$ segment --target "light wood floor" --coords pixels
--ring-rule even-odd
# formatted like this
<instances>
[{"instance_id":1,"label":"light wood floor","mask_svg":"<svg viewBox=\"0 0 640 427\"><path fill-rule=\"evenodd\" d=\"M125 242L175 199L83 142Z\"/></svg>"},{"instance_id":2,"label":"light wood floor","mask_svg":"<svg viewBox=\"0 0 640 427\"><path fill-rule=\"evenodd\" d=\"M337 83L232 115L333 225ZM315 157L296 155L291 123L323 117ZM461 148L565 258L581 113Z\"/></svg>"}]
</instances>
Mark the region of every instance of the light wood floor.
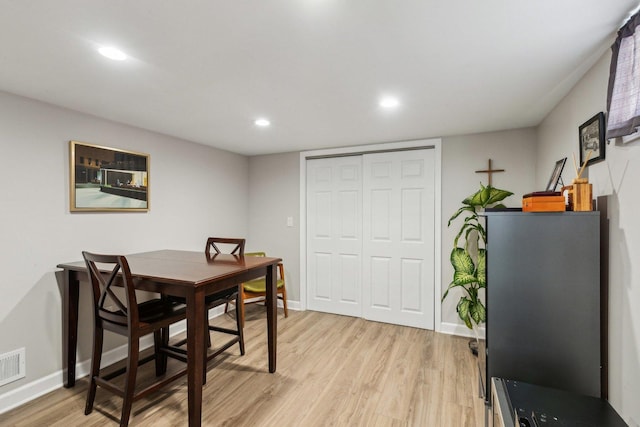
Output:
<instances>
[{"instance_id":1,"label":"light wood floor","mask_svg":"<svg viewBox=\"0 0 640 427\"><path fill-rule=\"evenodd\" d=\"M237 345L210 363L203 395L203 425L212 426L461 426L481 427L484 421L484 404L478 396L477 367L467 345L468 339L416 329L315 312L291 312L287 320L279 312L277 373L269 374L267 369L266 330L263 306L247 305L247 323L245 329L246 355L240 357ZM99 387L94 412L86 417L83 412L88 381L83 377L72 390L62 388L0 416L1 426L92 426L117 425L122 401ZM187 383L184 377L159 391L134 403L130 426L187 426ZM153 376L153 363L141 367L141 378ZM232 324L230 317L222 316L217 322Z\"/></svg>"}]
</instances>

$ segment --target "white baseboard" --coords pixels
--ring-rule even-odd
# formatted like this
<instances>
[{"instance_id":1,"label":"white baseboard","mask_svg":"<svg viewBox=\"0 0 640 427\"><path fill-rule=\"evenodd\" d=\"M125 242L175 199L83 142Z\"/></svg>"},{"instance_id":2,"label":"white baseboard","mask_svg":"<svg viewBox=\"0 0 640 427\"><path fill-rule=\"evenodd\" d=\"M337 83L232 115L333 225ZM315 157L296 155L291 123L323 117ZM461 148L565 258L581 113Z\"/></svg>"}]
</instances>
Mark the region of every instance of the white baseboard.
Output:
<instances>
[{"instance_id":1,"label":"white baseboard","mask_svg":"<svg viewBox=\"0 0 640 427\"><path fill-rule=\"evenodd\" d=\"M41 396L59 388L62 386L62 372L61 370L44 377L40 378L8 392L0 395L0 415L6 412Z\"/></svg>"},{"instance_id":2,"label":"white baseboard","mask_svg":"<svg viewBox=\"0 0 640 427\"><path fill-rule=\"evenodd\" d=\"M37 379L27 383L20 387L12 390L0 395L0 414L4 413L63 386L63 373L61 369L51 374ZM127 357L127 346L123 345L104 353L102 359L101 366L108 366ZM76 363L76 379L82 378L88 375L90 368L90 359ZM172 337L186 331L186 321L179 321L170 328ZM141 339L140 348L145 349L153 345L153 341L152 336L147 336ZM214 318L224 313L224 307L220 306L210 310L210 318ZM287 301L288 308L294 310L300 310L300 301ZM279 307L282 307L280 300Z\"/></svg>"},{"instance_id":3,"label":"white baseboard","mask_svg":"<svg viewBox=\"0 0 640 427\"><path fill-rule=\"evenodd\" d=\"M446 334L461 336L466 337L475 338L474 332L463 324L452 323L442 322L440 326L439 332ZM480 338L484 338L486 333L484 325L478 329Z\"/></svg>"},{"instance_id":4,"label":"white baseboard","mask_svg":"<svg viewBox=\"0 0 640 427\"><path fill-rule=\"evenodd\" d=\"M294 301L288 300L287 303L288 309L290 309L296 311L301 311L301 305L300 301Z\"/></svg>"}]
</instances>

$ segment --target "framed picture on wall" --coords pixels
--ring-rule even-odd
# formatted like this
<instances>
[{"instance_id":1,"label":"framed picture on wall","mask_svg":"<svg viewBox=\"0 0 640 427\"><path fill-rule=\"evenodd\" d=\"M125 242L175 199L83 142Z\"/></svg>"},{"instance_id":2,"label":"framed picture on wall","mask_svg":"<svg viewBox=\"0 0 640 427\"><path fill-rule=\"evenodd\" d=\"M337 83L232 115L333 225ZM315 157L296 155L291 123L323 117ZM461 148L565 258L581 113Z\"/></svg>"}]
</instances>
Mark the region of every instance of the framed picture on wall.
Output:
<instances>
[{"instance_id":1,"label":"framed picture on wall","mask_svg":"<svg viewBox=\"0 0 640 427\"><path fill-rule=\"evenodd\" d=\"M74 141L70 141L70 212L145 212L149 210L149 155L142 153Z\"/></svg>"},{"instance_id":2,"label":"framed picture on wall","mask_svg":"<svg viewBox=\"0 0 640 427\"><path fill-rule=\"evenodd\" d=\"M605 159L605 138L604 113L600 112L579 127L579 140L580 166L584 165L585 161L587 166Z\"/></svg>"}]
</instances>

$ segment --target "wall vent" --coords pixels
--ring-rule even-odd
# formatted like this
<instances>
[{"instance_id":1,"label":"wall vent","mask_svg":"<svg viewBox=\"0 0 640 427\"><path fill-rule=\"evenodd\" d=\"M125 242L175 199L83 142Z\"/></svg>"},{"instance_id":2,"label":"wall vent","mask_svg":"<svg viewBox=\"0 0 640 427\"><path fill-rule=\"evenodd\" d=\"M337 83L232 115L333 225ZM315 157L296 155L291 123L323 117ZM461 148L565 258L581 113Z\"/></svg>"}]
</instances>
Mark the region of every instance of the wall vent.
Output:
<instances>
[{"instance_id":1,"label":"wall vent","mask_svg":"<svg viewBox=\"0 0 640 427\"><path fill-rule=\"evenodd\" d=\"M26 373L25 358L25 348L20 349L5 353L0 355L0 386L2 386L25 377Z\"/></svg>"}]
</instances>

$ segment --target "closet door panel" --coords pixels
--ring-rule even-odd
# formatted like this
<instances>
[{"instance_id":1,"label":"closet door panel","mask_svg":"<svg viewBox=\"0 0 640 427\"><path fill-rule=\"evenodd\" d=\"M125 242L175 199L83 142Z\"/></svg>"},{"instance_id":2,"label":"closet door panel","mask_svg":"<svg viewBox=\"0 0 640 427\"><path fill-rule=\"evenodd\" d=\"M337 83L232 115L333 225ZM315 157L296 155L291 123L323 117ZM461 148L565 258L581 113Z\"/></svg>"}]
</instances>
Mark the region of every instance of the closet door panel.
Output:
<instances>
[{"instance_id":1,"label":"closet door panel","mask_svg":"<svg viewBox=\"0 0 640 427\"><path fill-rule=\"evenodd\" d=\"M367 154L363 156L363 299L363 312L366 319L423 328L433 329L434 325L434 190L434 159L432 150L414 150L385 153Z\"/></svg>"},{"instance_id":2,"label":"closet door panel","mask_svg":"<svg viewBox=\"0 0 640 427\"><path fill-rule=\"evenodd\" d=\"M361 317L362 313L361 303L362 297L361 283L362 219L362 183L361 156L316 159L307 161L307 267L308 309L339 314Z\"/></svg>"}]
</instances>

